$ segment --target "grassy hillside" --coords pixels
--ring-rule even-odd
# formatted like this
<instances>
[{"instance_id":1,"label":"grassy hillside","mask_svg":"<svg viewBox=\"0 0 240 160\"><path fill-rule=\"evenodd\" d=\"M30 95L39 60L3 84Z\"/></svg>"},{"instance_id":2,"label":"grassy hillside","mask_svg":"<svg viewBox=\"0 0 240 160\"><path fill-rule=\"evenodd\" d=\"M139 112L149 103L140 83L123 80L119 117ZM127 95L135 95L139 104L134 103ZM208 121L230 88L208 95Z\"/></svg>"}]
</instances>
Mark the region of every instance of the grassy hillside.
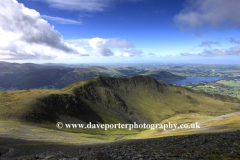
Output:
<instances>
[{"instance_id":1,"label":"grassy hillside","mask_svg":"<svg viewBox=\"0 0 240 160\"><path fill-rule=\"evenodd\" d=\"M198 91L179 86L169 85L159 82L152 78L147 76L136 76L129 78L113 78L100 76L89 80L76 82L60 90L45 90L38 89L34 90L12 91L6 91L0 92L1 99L0 104L4 108L14 108L9 112L17 111L22 106L27 111L20 114L28 114L29 111L32 115L35 108L46 108L53 112L68 113L66 109L71 110L78 109L81 107L90 108L99 114L106 114L110 113L122 120L134 122L135 121L158 123L167 118L177 114L196 113L202 114L217 115L236 111L240 111L239 104L239 99L229 96L225 96L218 94L213 94L202 91ZM1 112L1 116L8 115ZM17 119L22 116L16 115ZM47 120L45 116L42 120ZM9 103L13 104L5 105Z\"/></svg>"},{"instance_id":2,"label":"grassy hillside","mask_svg":"<svg viewBox=\"0 0 240 160\"><path fill-rule=\"evenodd\" d=\"M119 123L165 123L167 119L175 123L190 123L216 116L234 112L240 111L239 99L229 96L225 96L218 94L213 94L194 90L184 87L172 85L168 85L164 83L159 82L152 78L147 76L136 76L128 78L118 78L104 77L100 76L89 80L79 81L59 90L52 90L40 89L17 91L8 91L0 92L0 105L1 109L0 116L0 120L9 119L13 119L24 123L29 122L56 129L55 124L60 121L64 123L89 123L87 122L98 123L112 124ZM114 129L105 131L103 130L84 130L66 129L62 129L69 132L78 132L87 137L91 135L96 138L113 139L128 135L132 138L138 133L141 132L138 136L149 137L150 133L148 131L140 132L143 130ZM155 130L153 135L162 130Z\"/></svg>"}]
</instances>

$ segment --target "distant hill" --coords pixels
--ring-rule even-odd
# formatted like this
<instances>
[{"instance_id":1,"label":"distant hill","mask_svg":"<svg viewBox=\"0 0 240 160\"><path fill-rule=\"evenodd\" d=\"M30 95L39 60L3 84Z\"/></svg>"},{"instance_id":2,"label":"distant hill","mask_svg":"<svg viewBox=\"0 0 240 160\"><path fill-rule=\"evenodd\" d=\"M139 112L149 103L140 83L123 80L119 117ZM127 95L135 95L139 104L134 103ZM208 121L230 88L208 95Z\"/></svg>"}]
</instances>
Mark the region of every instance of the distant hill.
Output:
<instances>
[{"instance_id":1,"label":"distant hill","mask_svg":"<svg viewBox=\"0 0 240 160\"><path fill-rule=\"evenodd\" d=\"M22 64L14 63L0 62L0 90L19 90L39 88L57 88L59 89L77 81L94 78L98 76L119 77L129 77L137 75L143 75L150 76L160 81L169 80L177 80L184 79L187 77L172 74L172 73L165 71L161 71L153 69L149 70L139 69L131 67L115 68L104 67L98 66L91 66L87 68L70 68L58 65L62 64L42 64L44 65L28 63Z\"/></svg>"},{"instance_id":2,"label":"distant hill","mask_svg":"<svg viewBox=\"0 0 240 160\"><path fill-rule=\"evenodd\" d=\"M0 75L13 73L20 72L33 71L38 69L42 67L39 65L28 63L22 64L14 63L0 62Z\"/></svg>"},{"instance_id":3,"label":"distant hill","mask_svg":"<svg viewBox=\"0 0 240 160\"><path fill-rule=\"evenodd\" d=\"M72 68L68 68L60 66L52 66L42 65L30 63L18 64L20 63L14 63L0 62L0 90L12 90L16 89L20 90L25 89L39 88L48 86L49 87L68 72L73 70Z\"/></svg>"},{"instance_id":4,"label":"distant hill","mask_svg":"<svg viewBox=\"0 0 240 160\"><path fill-rule=\"evenodd\" d=\"M22 63L24 64L16 63L11 63L0 61L0 76L5 74L22 73L31 72L39 69L54 68L63 69L61 68L66 68L66 67L59 65L43 64L45 65L30 63Z\"/></svg>"}]
</instances>

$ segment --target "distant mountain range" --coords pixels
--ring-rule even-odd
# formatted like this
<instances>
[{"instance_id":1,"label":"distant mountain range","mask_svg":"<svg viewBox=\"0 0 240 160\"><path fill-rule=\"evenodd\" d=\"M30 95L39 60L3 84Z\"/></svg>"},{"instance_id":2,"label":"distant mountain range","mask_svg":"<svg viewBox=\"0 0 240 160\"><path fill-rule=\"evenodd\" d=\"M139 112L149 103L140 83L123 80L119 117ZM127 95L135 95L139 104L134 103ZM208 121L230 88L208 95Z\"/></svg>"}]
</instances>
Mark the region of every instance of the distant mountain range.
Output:
<instances>
[{"instance_id":1,"label":"distant mountain range","mask_svg":"<svg viewBox=\"0 0 240 160\"><path fill-rule=\"evenodd\" d=\"M54 88L59 89L64 87L74 82L82 80L89 79L93 78L97 76L120 77L129 77L137 75L143 75L152 77L159 81L172 80L177 80L184 79L187 77L183 76L175 75L169 72L165 71L161 71L153 69L139 69L131 67L118 67L120 68L83 65L74 65L52 64L43 64L23 63L25 64L14 63L0 62L0 90L24 90L38 88ZM80 68L74 66L80 66Z\"/></svg>"}]
</instances>

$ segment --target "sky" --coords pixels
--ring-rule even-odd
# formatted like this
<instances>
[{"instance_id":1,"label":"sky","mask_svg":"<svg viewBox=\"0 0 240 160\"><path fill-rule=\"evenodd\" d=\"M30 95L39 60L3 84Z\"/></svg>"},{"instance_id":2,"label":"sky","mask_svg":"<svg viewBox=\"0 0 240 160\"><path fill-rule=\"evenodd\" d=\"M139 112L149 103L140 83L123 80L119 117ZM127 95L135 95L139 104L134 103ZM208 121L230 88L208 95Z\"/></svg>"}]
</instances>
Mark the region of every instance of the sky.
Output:
<instances>
[{"instance_id":1,"label":"sky","mask_svg":"<svg viewBox=\"0 0 240 160\"><path fill-rule=\"evenodd\" d=\"M74 64L85 63L89 64L96 63L109 63L113 64L132 63L206 63L217 64L221 63L230 64L239 64L240 52L240 20L239 16L240 6L240 0L0 0L0 61L24 63L63 63Z\"/></svg>"}]
</instances>

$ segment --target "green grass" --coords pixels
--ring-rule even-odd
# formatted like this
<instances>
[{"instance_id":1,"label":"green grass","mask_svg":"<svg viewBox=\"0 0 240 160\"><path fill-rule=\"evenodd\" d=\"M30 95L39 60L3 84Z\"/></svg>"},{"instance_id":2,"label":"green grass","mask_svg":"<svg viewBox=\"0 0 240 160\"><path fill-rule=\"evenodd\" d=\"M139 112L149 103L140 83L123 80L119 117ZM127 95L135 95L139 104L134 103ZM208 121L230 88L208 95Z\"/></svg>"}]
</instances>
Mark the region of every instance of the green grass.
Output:
<instances>
[{"instance_id":1,"label":"green grass","mask_svg":"<svg viewBox=\"0 0 240 160\"><path fill-rule=\"evenodd\" d=\"M240 127L240 114L238 114L238 115L230 117L225 118L220 120L217 120L205 123L204 126L219 126L222 127L217 130L224 130L239 129Z\"/></svg>"},{"instance_id":2,"label":"green grass","mask_svg":"<svg viewBox=\"0 0 240 160\"><path fill-rule=\"evenodd\" d=\"M190 113L188 114L182 114L170 117L171 118L166 119L161 122L162 124L170 122L175 124L182 123L187 124L192 123L206 119L214 117L212 116L211 116L203 114L194 113Z\"/></svg>"},{"instance_id":3,"label":"green grass","mask_svg":"<svg viewBox=\"0 0 240 160\"><path fill-rule=\"evenodd\" d=\"M221 83L228 86L233 87L240 88L240 80L236 80L238 79L234 80L228 80L230 81L224 80L219 81L216 83Z\"/></svg>"},{"instance_id":4,"label":"green grass","mask_svg":"<svg viewBox=\"0 0 240 160\"><path fill-rule=\"evenodd\" d=\"M233 96L239 98L240 98L240 80L238 79L234 79L236 80L220 80L216 82L204 83L205 82L197 83L191 83L190 86L187 87L198 90L201 90L212 93L217 93L227 95Z\"/></svg>"},{"instance_id":5,"label":"green grass","mask_svg":"<svg viewBox=\"0 0 240 160\"><path fill-rule=\"evenodd\" d=\"M108 109L104 108L108 104L114 104L120 102L112 95L117 94L125 102L129 112L131 111L133 114L124 113L125 116L130 117L139 122L154 123L154 124L170 122L173 123L191 123L212 117L237 111L239 108L239 103L230 102L233 101L227 97L218 97L212 98L210 94L199 91L190 90L184 87L167 85L159 83L163 92L157 92L154 85L155 81L150 81L149 84L142 84L141 77L137 77L134 83L138 83L137 80L141 81L136 86L132 84L132 79L128 78L129 81L124 81L120 78L115 79L115 80L111 87L108 86L99 82L99 77L93 79L76 82L60 90L53 90L41 89L22 91L14 91L0 92L1 97L1 101L0 105L15 101L24 100L4 106L1 106L2 110L0 114L0 117L20 119L21 123L25 123L21 118L22 115L32 113L31 107L29 107L29 103L33 102L34 98L41 95L56 94L60 95L65 94L70 96L57 96L60 98L65 98L65 102L69 100L66 98L74 98L77 90L81 93L86 92L89 97L93 97L94 101L100 98L100 100L87 105L97 111L105 124L111 124L126 123L130 120L124 117L122 111L117 108L113 108L123 115L116 115ZM134 138L154 137L161 136L162 129L150 130L146 130L134 129L130 131L127 129L108 129L107 131L98 129L68 129L64 128L60 131L69 134L73 134L80 137L101 139L104 140L110 140ZM29 130L38 133L45 133L44 128L57 130L54 122L50 122L39 126L40 128ZM182 131L177 133L169 133L169 135L182 134L191 134L186 131ZM230 122L234 123L233 128L240 124L235 122L239 119L235 119ZM117 80L121 85L118 87L114 86ZM224 102L220 98L225 98L229 100L229 102ZM85 90L79 89L85 85ZM100 93L101 89L104 91L102 96ZM101 106L100 103L103 104L103 100L106 105ZM231 127L229 123L225 125ZM52 138L56 140L60 138ZM49 96L46 96L46 101Z\"/></svg>"}]
</instances>

